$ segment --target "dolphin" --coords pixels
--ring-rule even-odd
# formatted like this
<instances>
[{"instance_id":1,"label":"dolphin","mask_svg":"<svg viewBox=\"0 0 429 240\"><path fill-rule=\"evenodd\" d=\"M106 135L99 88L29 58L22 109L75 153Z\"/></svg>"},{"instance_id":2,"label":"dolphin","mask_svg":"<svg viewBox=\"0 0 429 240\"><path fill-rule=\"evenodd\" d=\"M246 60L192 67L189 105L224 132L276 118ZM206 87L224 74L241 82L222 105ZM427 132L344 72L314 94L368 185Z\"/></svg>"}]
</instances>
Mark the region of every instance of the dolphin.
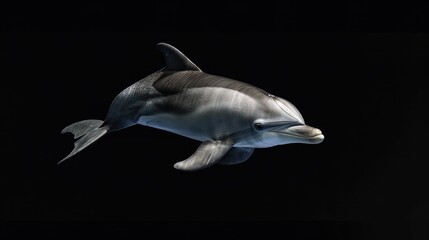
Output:
<instances>
[{"instance_id":1,"label":"dolphin","mask_svg":"<svg viewBox=\"0 0 429 240\"><path fill-rule=\"evenodd\" d=\"M143 125L167 131L202 142L194 154L185 160L175 163L174 167L179 170L188 171L194 171L203 169L217 163L228 165L241 163L247 160L252 154L255 148L266 148L284 144L297 143L315 144L320 143L324 140L324 136L319 129L306 125L302 116L295 106L285 99L275 96L249 84L223 77L205 73L176 48L166 43L158 43L157 47L164 57L165 67L153 73L128 87L117 95L111 104L107 115L104 121L92 119L76 122L64 128L61 133L72 133L76 140L72 152L58 163L62 162L81 151L109 132L120 130L135 125Z\"/></svg>"}]
</instances>

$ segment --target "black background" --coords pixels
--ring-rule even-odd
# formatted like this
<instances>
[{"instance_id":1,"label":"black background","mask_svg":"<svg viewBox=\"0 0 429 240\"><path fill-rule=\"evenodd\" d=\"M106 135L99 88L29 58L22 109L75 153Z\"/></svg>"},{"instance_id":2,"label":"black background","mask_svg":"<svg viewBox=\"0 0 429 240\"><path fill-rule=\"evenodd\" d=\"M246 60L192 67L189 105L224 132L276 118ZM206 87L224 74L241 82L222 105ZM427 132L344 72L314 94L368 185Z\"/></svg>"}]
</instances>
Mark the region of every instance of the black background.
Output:
<instances>
[{"instance_id":1,"label":"black background","mask_svg":"<svg viewBox=\"0 0 429 240\"><path fill-rule=\"evenodd\" d=\"M1 238L6 239L33 236L73 239L86 235L95 239L172 237L182 239L241 239L250 237L273 239L426 239L429 213L427 142L429 26L428 4L423 2L326 1L289 1L249 3L169 3L164 1L135 4L23 3L3 4L0 16L1 36L1 128L3 143L1 149ZM256 150L249 162L232 166L215 166L193 174L174 170L173 164L190 156L200 143L167 132L138 126L109 134L62 165L55 164L72 150L72 135L60 135L61 129L71 123L85 119L104 119L111 101L121 90L163 66L163 58L154 45L159 42L167 42L177 47L205 72L228 77L250 83L291 101L297 106L308 124L320 128L327 139L320 145L294 144Z\"/></svg>"}]
</instances>

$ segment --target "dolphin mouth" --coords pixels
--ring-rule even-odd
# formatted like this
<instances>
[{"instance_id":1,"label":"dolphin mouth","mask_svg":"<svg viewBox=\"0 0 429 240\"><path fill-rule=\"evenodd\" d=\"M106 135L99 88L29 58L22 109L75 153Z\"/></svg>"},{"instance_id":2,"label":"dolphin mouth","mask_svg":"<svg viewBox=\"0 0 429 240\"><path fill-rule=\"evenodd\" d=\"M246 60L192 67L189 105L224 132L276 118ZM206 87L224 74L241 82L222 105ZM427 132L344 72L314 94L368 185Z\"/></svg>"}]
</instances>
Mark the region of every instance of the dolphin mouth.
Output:
<instances>
[{"instance_id":1,"label":"dolphin mouth","mask_svg":"<svg viewBox=\"0 0 429 240\"><path fill-rule=\"evenodd\" d=\"M275 132L295 138L299 139L304 142L302 143L316 144L321 143L324 139L324 135L323 135L321 130L307 125L296 125L283 130L273 131Z\"/></svg>"}]
</instances>

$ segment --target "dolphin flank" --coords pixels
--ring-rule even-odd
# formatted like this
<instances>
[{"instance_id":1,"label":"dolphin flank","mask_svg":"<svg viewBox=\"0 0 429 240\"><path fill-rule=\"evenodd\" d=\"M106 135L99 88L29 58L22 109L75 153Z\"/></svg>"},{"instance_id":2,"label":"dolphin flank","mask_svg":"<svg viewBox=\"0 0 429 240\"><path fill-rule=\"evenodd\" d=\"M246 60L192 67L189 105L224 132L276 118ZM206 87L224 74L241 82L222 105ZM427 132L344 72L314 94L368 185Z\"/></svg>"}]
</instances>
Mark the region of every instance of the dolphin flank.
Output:
<instances>
[{"instance_id":1,"label":"dolphin flank","mask_svg":"<svg viewBox=\"0 0 429 240\"><path fill-rule=\"evenodd\" d=\"M109 132L120 130L137 124L157 128L197 140L202 142L194 154L187 159L176 163L174 167L179 170L192 171L203 169L217 163L222 164L237 164L246 161L251 155L255 148L265 148L283 144L300 143L316 144L325 140L321 130L306 125L302 116L295 106L286 100L270 94L263 90L246 83L205 73L176 48L166 43L158 43L157 47L163 55L165 60L165 67L135 83L118 94L111 104L107 115L104 121L92 119L74 123L64 128L61 133L73 133L76 140L73 151L58 163L62 162L78 153Z\"/></svg>"}]
</instances>

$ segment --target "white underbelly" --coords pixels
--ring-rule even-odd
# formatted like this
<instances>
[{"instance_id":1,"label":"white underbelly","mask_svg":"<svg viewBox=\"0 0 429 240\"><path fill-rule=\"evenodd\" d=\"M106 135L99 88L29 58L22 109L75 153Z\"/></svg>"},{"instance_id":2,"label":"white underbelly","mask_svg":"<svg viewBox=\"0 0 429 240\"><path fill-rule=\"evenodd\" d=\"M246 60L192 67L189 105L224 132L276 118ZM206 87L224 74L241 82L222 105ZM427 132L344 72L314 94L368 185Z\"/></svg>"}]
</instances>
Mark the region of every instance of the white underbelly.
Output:
<instances>
[{"instance_id":1,"label":"white underbelly","mask_svg":"<svg viewBox=\"0 0 429 240\"><path fill-rule=\"evenodd\" d=\"M243 130L244 126L232 122L229 124L209 124L217 121L210 120L208 116L200 116L192 115L174 116L167 114L159 114L159 115L143 118L140 119L139 124L163 130L196 140L201 141L220 139L231 135ZM267 142L262 141L264 140L253 136L250 136L249 130L239 138L235 139L234 147L268 148L277 145ZM244 130L249 129L248 125ZM225 119L231 119L230 117Z\"/></svg>"}]
</instances>

